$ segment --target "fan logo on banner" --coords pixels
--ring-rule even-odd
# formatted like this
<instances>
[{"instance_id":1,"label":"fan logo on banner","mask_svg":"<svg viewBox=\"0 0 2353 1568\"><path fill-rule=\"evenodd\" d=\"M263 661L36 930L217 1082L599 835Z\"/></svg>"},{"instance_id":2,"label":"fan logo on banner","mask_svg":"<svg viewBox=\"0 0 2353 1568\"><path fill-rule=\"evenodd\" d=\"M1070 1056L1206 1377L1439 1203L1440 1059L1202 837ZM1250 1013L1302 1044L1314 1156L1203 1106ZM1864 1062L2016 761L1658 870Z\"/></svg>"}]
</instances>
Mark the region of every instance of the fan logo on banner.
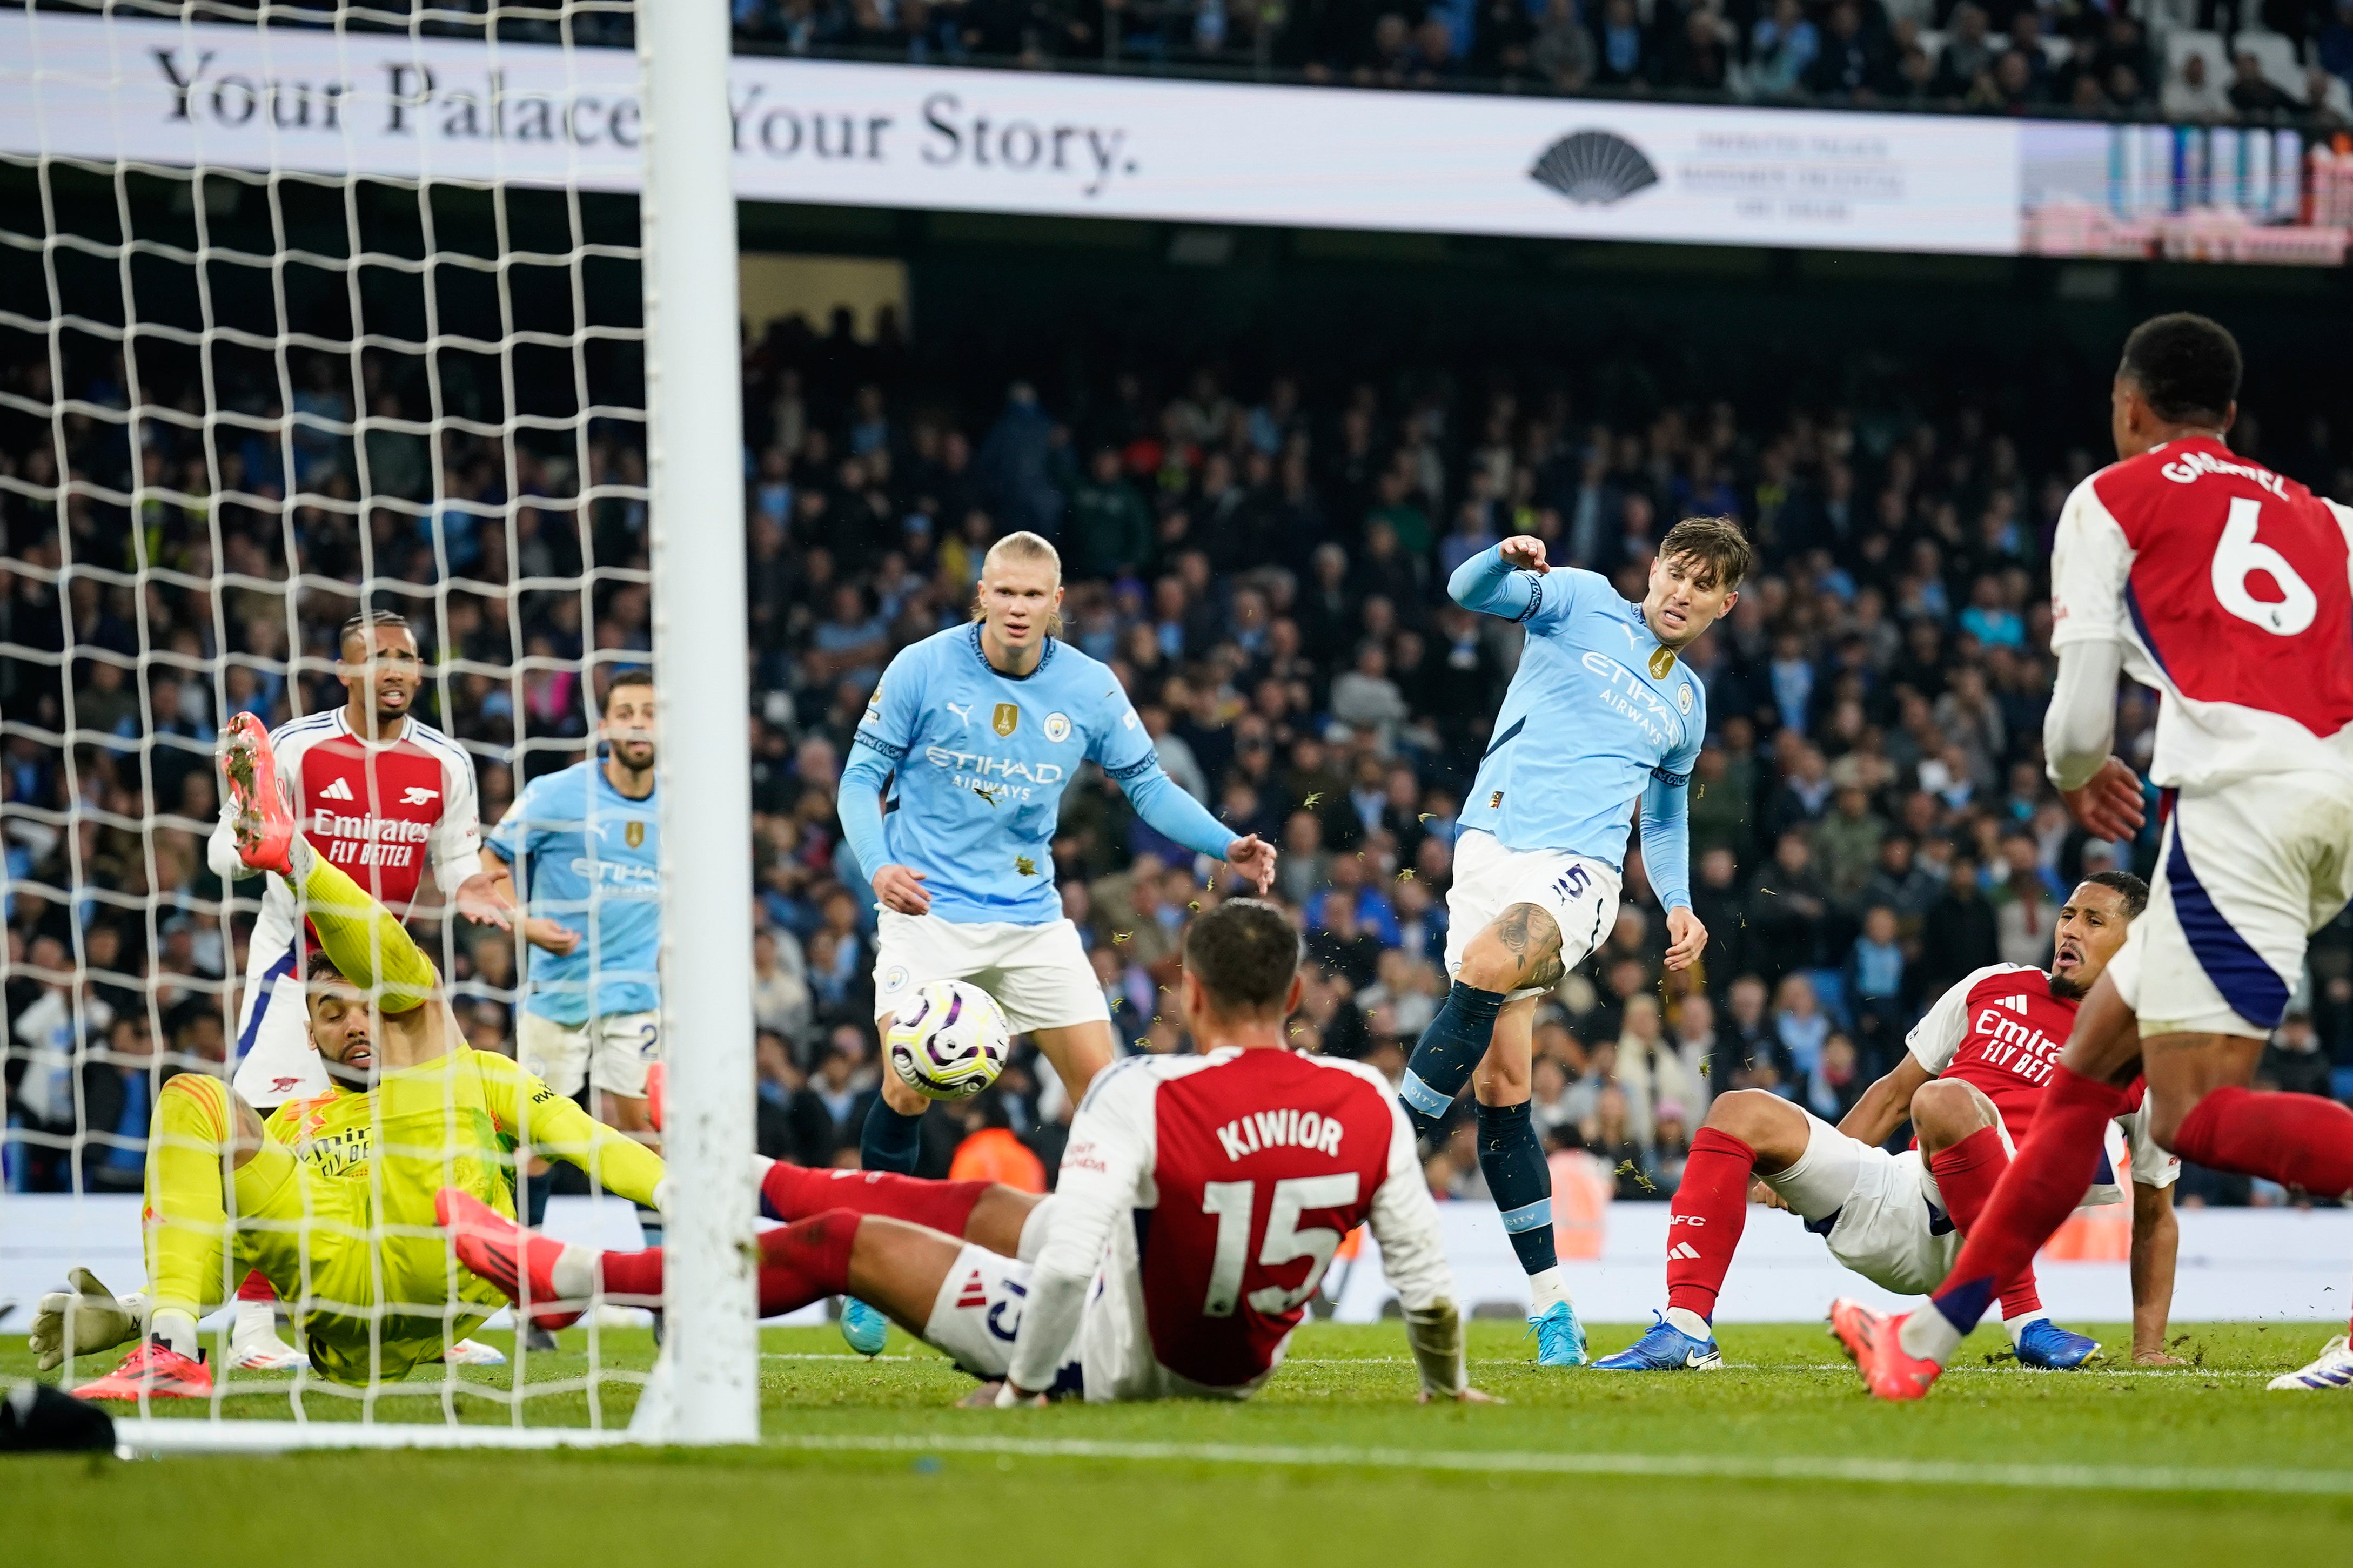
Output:
<instances>
[{"instance_id":1,"label":"fan logo on banner","mask_svg":"<svg viewBox=\"0 0 2353 1568\"><path fill-rule=\"evenodd\" d=\"M1642 151L1627 139L1605 131L1586 128L1556 141L1540 154L1529 172L1529 177L1579 205L1613 205L1661 182L1659 173Z\"/></svg>"}]
</instances>

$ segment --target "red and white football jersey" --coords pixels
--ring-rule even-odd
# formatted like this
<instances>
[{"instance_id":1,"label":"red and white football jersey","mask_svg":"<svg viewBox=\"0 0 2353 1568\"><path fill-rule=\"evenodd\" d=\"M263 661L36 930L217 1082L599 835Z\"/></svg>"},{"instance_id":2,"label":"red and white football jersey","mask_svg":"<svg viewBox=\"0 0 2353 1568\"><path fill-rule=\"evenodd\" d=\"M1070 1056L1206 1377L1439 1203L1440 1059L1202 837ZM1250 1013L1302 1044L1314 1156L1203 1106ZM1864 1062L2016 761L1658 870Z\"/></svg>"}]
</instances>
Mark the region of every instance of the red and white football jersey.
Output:
<instances>
[{"instance_id":1,"label":"red and white football jersey","mask_svg":"<svg viewBox=\"0 0 2353 1568\"><path fill-rule=\"evenodd\" d=\"M2023 1142L2078 1012L2079 1000L2052 995L2050 974L2043 970L2005 963L1981 967L1954 984L1928 1009L1906 1038L1909 1052L1930 1075L1967 1082L1990 1099L2013 1145ZM2148 1134L2141 1087L2135 1084L2127 1112L2116 1120L2125 1135L2125 1147L2108 1152L2089 1202L2114 1202L2123 1194L2114 1167L2128 1157L2134 1180L2150 1185L2167 1185L2178 1176L2179 1161L2158 1147Z\"/></svg>"},{"instance_id":2,"label":"red and white football jersey","mask_svg":"<svg viewBox=\"0 0 2353 1568\"><path fill-rule=\"evenodd\" d=\"M404 918L429 862L445 894L480 871L480 828L471 759L454 741L411 718L405 722L401 738L388 744L370 743L353 733L341 709L292 721L271 733L271 747L301 831L313 848ZM281 879L268 879L250 950L249 968L260 973L291 951L295 933L295 899ZM211 862L218 871L240 873L226 802L209 847Z\"/></svg>"},{"instance_id":3,"label":"red and white football jersey","mask_svg":"<svg viewBox=\"0 0 2353 1568\"><path fill-rule=\"evenodd\" d=\"M1069 1356L1078 1328L1077 1292L1046 1287L1102 1275L1098 1310L1134 1319L1153 1367L1203 1391L1249 1389L1274 1368L1345 1236L1369 1222L1388 1279L1409 1311L1451 1299L1451 1276L1409 1124L1384 1079L1362 1064L1276 1049L1226 1048L1202 1056L1129 1058L1098 1076L1074 1119L1057 1187L1053 1225L1039 1257L1012 1365L1016 1384L1043 1388ZM1147 1391L1113 1387L1122 1374L1089 1349L1088 1397L1129 1397Z\"/></svg>"},{"instance_id":4,"label":"red and white football jersey","mask_svg":"<svg viewBox=\"0 0 2353 1568\"><path fill-rule=\"evenodd\" d=\"M2059 520L2052 559L2053 648L2097 639L2123 645L2127 672L2161 693L2151 778L2159 785L2198 787L2290 769L2322 769L2353 777L2353 510L2313 495L2304 486L2237 456L2220 441L2200 437L2168 443L2094 473L2073 490Z\"/></svg>"}]
</instances>

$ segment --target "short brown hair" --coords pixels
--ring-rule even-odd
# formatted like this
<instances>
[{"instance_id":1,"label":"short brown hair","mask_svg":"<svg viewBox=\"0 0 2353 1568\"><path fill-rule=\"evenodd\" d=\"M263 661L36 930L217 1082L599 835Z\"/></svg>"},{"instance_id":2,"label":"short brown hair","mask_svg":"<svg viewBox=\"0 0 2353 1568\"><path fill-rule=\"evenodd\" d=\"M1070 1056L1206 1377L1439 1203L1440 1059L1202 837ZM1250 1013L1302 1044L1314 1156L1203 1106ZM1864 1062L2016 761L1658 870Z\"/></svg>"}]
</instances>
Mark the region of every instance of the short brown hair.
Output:
<instances>
[{"instance_id":1,"label":"short brown hair","mask_svg":"<svg viewBox=\"0 0 2353 1568\"><path fill-rule=\"evenodd\" d=\"M1693 557L1725 589L1738 588L1753 563L1753 549L1736 520L1729 516L1688 517L1675 523L1662 541L1659 554L1662 561L1682 556Z\"/></svg>"},{"instance_id":2,"label":"short brown hair","mask_svg":"<svg viewBox=\"0 0 2353 1568\"><path fill-rule=\"evenodd\" d=\"M651 671L641 667L634 667L621 669L611 677L604 694L602 710L608 710L615 693L619 689L626 686L641 686L651 689L655 683Z\"/></svg>"},{"instance_id":3,"label":"short brown hair","mask_svg":"<svg viewBox=\"0 0 2353 1568\"><path fill-rule=\"evenodd\" d=\"M1184 965L1207 994L1212 1008L1224 1015L1259 1014L1282 1008L1300 963L1301 942L1298 931L1284 913L1272 903L1252 898L1235 898L1198 917L1188 925L1184 942Z\"/></svg>"}]
</instances>

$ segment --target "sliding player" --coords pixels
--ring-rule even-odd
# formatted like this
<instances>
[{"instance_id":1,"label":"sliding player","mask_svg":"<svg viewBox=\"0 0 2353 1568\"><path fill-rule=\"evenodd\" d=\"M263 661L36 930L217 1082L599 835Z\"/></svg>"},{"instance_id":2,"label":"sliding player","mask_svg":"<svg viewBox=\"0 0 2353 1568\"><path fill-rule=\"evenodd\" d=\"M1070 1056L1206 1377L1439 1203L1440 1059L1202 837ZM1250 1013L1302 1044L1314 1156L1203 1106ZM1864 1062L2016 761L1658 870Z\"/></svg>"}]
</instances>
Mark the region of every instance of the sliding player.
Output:
<instances>
[{"instance_id":1,"label":"sliding player","mask_svg":"<svg viewBox=\"0 0 2353 1568\"><path fill-rule=\"evenodd\" d=\"M77 1270L78 1294L45 1298L31 1339L44 1366L144 1335L113 1373L75 1391L86 1398L126 1399L202 1396L213 1386L198 1346L197 1321L222 1293L226 1246L240 1268L258 1268L295 1308L314 1371L347 1384L394 1380L444 1352L503 1302L498 1291L451 1269L447 1241L433 1231L435 1191L449 1184L501 1213L512 1213L511 1161L519 1143L575 1162L608 1189L640 1202L657 1202L664 1173L659 1157L587 1116L505 1058L470 1048L432 966L395 916L298 833L280 791L266 733L249 715L237 716L227 734L233 830L244 862L296 889L317 942L305 969L310 1039L332 1083L323 1095L288 1102L266 1121L219 1079L185 1072L164 1084L153 1116L146 1203L147 1291L121 1302Z\"/></svg>"},{"instance_id":2,"label":"sliding player","mask_svg":"<svg viewBox=\"0 0 2353 1568\"><path fill-rule=\"evenodd\" d=\"M1667 914L1669 969L1691 965L1707 942L1688 891L1687 783L1706 731L1704 688L1677 666L1678 654L1736 604L1751 546L1729 518L1680 521L1663 539L1641 604L1625 601L1597 574L1549 566L1542 539L1516 536L1463 563L1448 585L1457 603L1524 623L1528 637L1462 816L1449 901L1451 995L1419 1043L1400 1092L1419 1132L1429 1135L1474 1074L1481 1167L1529 1282L1539 1364L1573 1367L1585 1362L1585 1335L1556 1268L1547 1158L1530 1120L1532 1027L1535 1001L1593 950L1615 921L1630 823L1639 797L1644 871Z\"/></svg>"},{"instance_id":3,"label":"sliding player","mask_svg":"<svg viewBox=\"0 0 2353 1568\"><path fill-rule=\"evenodd\" d=\"M405 618L390 611L355 614L340 630L338 672L349 693L343 708L291 721L268 737L277 775L292 789L294 815L311 847L405 919L429 858L440 889L470 920L505 925L507 917L478 860L480 834L472 761L453 741L416 719L411 710L424 675L417 642ZM232 1082L241 1099L265 1114L287 1101L326 1094L330 1082L309 1040L300 983L310 948L289 889L274 879L265 887L249 946ZM278 1338L268 1283L256 1275L241 1285L229 1355L244 1370L292 1370L305 1359ZM209 865L225 880L253 874L241 859L225 790L223 812L206 848ZM494 1348L467 1342L454 1359L480 1365L504 1361ZM277 994L280 981L294 981L282 1002Z\"/></svg>"},{"instance_id":4,"label":"sliding player","mask_svg":"<svg viewBox=\"0 0 2353 1568\"><path fill-rule=\"evenodd\" d=\"M501 896L524 909L523 934L534 952L526 953L523 1005L517 1011L518 1055L525 1068L568 1100L592 1090L599 1120L650 1145L646 1082L659 1047L660 840L655 786L656 717L652 677L641 668L613 677L596 731L607 753L531 781L487 838L481 857ZM545 1158L534 1158L526 1174L525 1218L533 1226L543 1224L553 1176ZM649 1207L638 1215L649 1246L661 1244L660 1215ZM551 1349L553 1342L535 1336L530 1348ZM523 898L516 899L513 879L519 873Z\"/></svg>"},{"instance_id":5,"label":"sliding player","mask_svg":"<svg viewBox=\"0 0 2353 1568\"><path fill-rule=\"evenodd\" d=\"M761 1237L760 1300L763 1316L851 1290L990 1384L965 1403L1002 1403L1081 1391L1090 1400L1250 1396L1276 1368L1343 1236L1369 1222L1402 1306L1424 1398L1484 1399L1468 1385L1451 1281L1409 1130L1379 1077L1360 1065L1287 1050L1282 1025L1301 995L1298 934L1279 909L1239 898L1197 919L1187 931L1178 1005L1202 1055L1130 1058L1100 1076L1076 1115L1056 1194L1041 1197L986 1182L930 1182L892 1174L767 1166L761 1182L765 1212L793 1222ZM660 1252L602 1254L526 1234L463 1194L442 1200L462 1260L520 1300L585 1302L597 1289L658 1300L662 1289Z\"/></svg>"},{"instance_id":6,"label":"sliding player","mask_svg":"<svg viewBox=\"0 0 2353 1568\"><path fill-rule=\"evenodd\" d=\"M1261 893L1271 881L1276 850L1255 836L1236 837L1163 772L1149 737L1109 668L1054 637L1062 592L1058 553L1042 537L1019 531L996 542L984 560L976 620L915 643L896 655L872 694L839 785L839 811L848 846L871 882L881 910L874 974L879 1033L913 990L934 979L970 979L996 997L1014 1031L1030 1034L1075 1101L1114 1055L1109 1012L1075 928L1061 913L1050 848L1062 792L1086 761L1101 765L1147 824L1196 854L1225 861ZM926 1100L888 1070L861 1133L861 1162L866 1169L913 1172ZM864 1354L880 1352L887 1331L878 1318L852 1301L842 1317L843 1335Z\"/></svg>"},{"instance_id":7,"label":"sliding player","mask_svg":"<svg viewBox=\"0 0 2353 1568\"><path fill-rule=\"evenodd\" d=\"M1763 1183L1775 1205L1797 1212L1842 1264L1891 1292L1922 1293L1942 1279L2010 1160L2013 1140L2025 1136L2082 997L2105 969L2147 901L2147 887L2128 873L2100 872L2078 886L2059 914L2051 971L2000 963L1977 970L1949 989L1913 1029L1904 1060L1867 1091L1836 1129L1766 1090L1734 1090L1716 1099L1697 1134L1670 1215L1667 1311L1633 1347L1594 1363L1608 1371L1707 1370L1722 1364L1710 1326L1715 1301L1744 1227L1752 1179ZM2135 1206L2132 1264L2135 1360L2162 1357L2177 1237L2170 1200L2179 1164L2149 1139L2145 1109L2124 1114ZM2004 1321L2020 1362L2042 1369L2073 1369L2100 1353L2097 1342L2058 1327L2042 1310L2031 1265L2002 1292ZM2105 1150L2085 1203L2116 1203L2124 1195ZM1881 1146L1909 1114L1919 1149L1894 1155Z\"/></svg>"},{"instance_id":8,"label":"sliding player","mask_svg":"<svg viewBox=\"0 0 2353 1568\"><path fill-rule=\"evenodd\" d=\"M2145 1071L2153 1135L2160 1145L2198 1163L2331 1196L2353 1190L2353 1110L2321 1097L2247 1088L2305 963L2306 942L2353 894L2353 511L2232 452L2222 439L2234 419L2242 363L2232 335L2206 318L2176 314L2147 321L2127 340L2112 390L2112 431L2120 461L2079 484L2062 512L2053 553L2053 648L2061 665L2044 731L2048 769L2079 823L2102 838L2127 837L2141 826L2139 783L2112 751L2116 679L2121 668L2161 694L2151 775L2168 805L2150 908L2083 1006L2029 1138L1928 1310L1889 1320L1847 1301L1833 1304L1831 1324L1878 1397L1920 1398L1998 1291L2064 1218L2127 1083ZM2274 1388L2353 1387L2353 1356L2341 1337Z\"/></svg>"}]
</instances>

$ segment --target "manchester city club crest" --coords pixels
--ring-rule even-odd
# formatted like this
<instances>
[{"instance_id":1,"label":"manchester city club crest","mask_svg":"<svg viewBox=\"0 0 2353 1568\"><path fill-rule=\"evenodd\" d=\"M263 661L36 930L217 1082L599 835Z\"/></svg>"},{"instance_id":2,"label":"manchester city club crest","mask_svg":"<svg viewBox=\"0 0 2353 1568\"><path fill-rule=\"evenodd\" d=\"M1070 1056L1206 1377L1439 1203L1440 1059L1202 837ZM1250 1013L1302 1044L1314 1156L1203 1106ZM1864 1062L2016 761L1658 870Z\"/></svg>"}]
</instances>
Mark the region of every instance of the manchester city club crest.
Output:
<instances>
[{"instance_id":1,"label":"manchester city club crest","mask_svg":"<svg viewBox=\"0 0 2353 1568\"><path fill-rule=\"evenodd\" d=\"M1043 722L1043 732L1049 742L1059 743L1068 739L1071 731L1071 722L1066 714L1058 711L1050 714Z\"/></svg>"},{"instance_id":2,"label":"manchester city club crest","mask_svg":"<svg viewBox=\"0 0 2353 1568\"><path fill-rule=\"evenodd\" d=\"M1694 700L1693 687L1686 681L1679 687L1676 699L1679 711L1687 716L1692 710Z\"/></svg>"},{"instance_id":3,"label":"manchester city club crest","mask_svg":"<svg viewBox=\"0 0 2353 1568\"><path fill-rule=\"evenodd\" d=\"M644 820L631 820L626 823L625 840L630 848L635 849L642 847L646 838L647 824Z\"/></svg>"},{"instance_id":4,"label":"manchester city club crest","mask_svg":"<svg viewBox=\"0 0 2353 1568\"><path fill-rule=\"evenodd\" d=\"M1009 737L1016 731L1019 721L1019 710L1017 705L1009 702L996 704L993 711L991 724L994 732L1000 737Z\"/></svg>"},{"instance_id":5,"label":"manchester city club crest","mask_svg":"<svg viewBox=\"0 0 2353 1568\"><path fill-rule=\"evenodd\" d=\"M894 993L904 988L909 982L910 972L902 965L893 964L886 971L883 977L883 991L890 993Z\"/></svg>"}]
</instances>

